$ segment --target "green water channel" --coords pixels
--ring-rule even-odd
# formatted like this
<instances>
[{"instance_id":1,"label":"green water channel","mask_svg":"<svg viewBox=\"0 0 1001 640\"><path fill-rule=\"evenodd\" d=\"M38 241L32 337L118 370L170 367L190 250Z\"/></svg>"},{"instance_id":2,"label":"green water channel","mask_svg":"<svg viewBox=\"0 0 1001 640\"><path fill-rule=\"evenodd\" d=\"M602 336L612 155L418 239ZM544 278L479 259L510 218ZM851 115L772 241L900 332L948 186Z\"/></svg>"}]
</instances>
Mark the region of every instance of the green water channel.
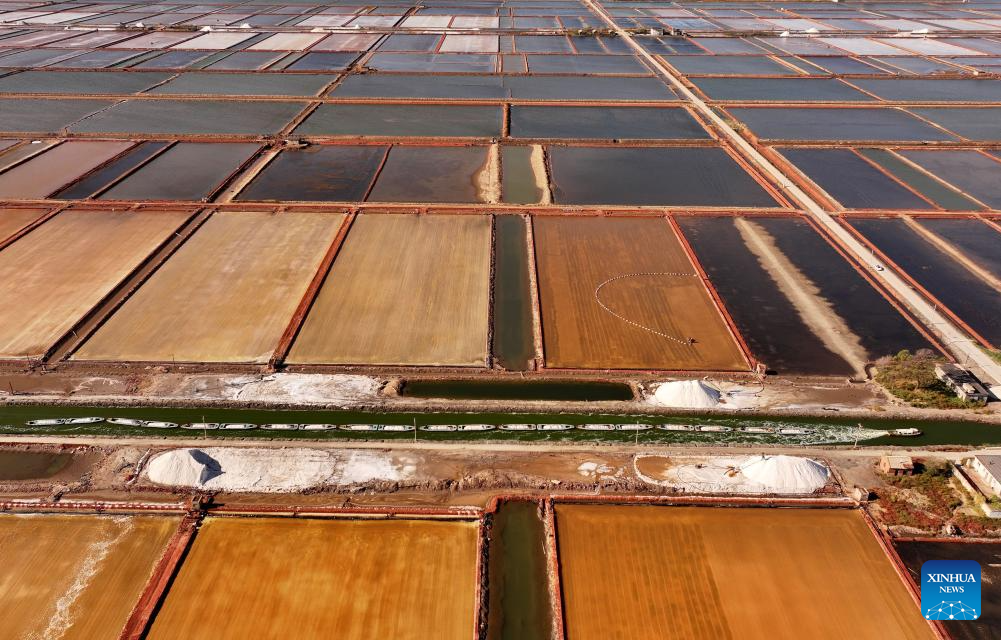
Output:
<instances>
[{"instance_id":1,"label":"green water channel","mask_svg":"<svg viewBox=\"0 0 1001 640\"><path fill-rule=\"evenodd\" d=\"M532 204L540 202L543 194L538 185L536 176L531 162L532 146L503 146L502 151L502 160L503 172L502 179L503 201L510 204Z\"/></svg>"},{"instance_id":2,"label":"green water channel","mask_svg":"<svg viewBox=\"0 0 1001 640\"><path fill-rule=\"evenodd\" d=\"M473 413L387 412L144 407L134 408L82 406L10 405L0 408L0 434L59 435L87 435L109 437L129 436L191 438L200 437L281 440L480 441L515 441L671 444L797 445L852 444L858 439L858 446L1001 445L1001 425L959 421L924 421L889 419L865 419L863 428L858 428L858 419L830 417L800 417L745 415L666 416L662 415L582 413ZM807 436L779 436L774 434L674 432L655 430L639 432L593 432L577 430L558 432L511 432L507 431L426 433L421 431L394 433L327 431L200 431L119 426L103 423L46 427L27 427L24 422L35 419L84 416L123 417L180 423L205 422L266 424L271 423L363 423L412 425L447 424L561 423L578 425L591 423L694 424L712 424L730 427L763 426L776 428L805 427L813 431ZM880 436L881 431L908 427L920 428L924 435L914 438Z\"/></svg>"},{"instance_id":3,"label":"green water channel","mask_svg":"<svg viewBox=\"0 0 1001 640\"><path fill-rule=\"evenodd\" d=\"M551 604L549 595L544 544L544 526L540 517L537 503L526 501L507 501L502 504L493 518L489 551L489 615L487 633L488 640L549 640L552 636Z\"/></svg>"},{"instance_id":4,"label":"green water channel","mask_svg":"<svg viewBox=\"0 0 1001 640\"><path fill-rule=\"evenodd\" d=\"M493 350L499 364L509 371L520 371L528 369L529 361L535 356L532 320L530 282L528 267L526 219L519 215L503 215L495 217L495 263L493 325L494 329Z\"/></svg>"}]
</instances>

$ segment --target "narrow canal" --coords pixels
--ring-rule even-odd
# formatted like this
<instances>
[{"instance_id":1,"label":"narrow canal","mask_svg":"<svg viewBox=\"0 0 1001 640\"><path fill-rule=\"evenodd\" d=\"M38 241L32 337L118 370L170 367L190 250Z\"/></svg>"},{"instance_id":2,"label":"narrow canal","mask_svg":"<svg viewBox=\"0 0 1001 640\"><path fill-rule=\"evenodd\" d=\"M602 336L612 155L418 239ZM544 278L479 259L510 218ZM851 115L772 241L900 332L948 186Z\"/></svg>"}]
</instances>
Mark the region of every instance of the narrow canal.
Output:
<instances>
[{"instance_id":1,"label":"narrow canal","mask_svg":"<svg viewBox=\"0 0 1001 640\"><path fill-rule=\"evenodd\" d=\"M549 596L544 543L544 526L540 517L538 502L518 501L505 501L493 517L489 550L489 570L490 598L487 640L549 640L552 636L551 605Z\"/></svg>"}]
</instances>

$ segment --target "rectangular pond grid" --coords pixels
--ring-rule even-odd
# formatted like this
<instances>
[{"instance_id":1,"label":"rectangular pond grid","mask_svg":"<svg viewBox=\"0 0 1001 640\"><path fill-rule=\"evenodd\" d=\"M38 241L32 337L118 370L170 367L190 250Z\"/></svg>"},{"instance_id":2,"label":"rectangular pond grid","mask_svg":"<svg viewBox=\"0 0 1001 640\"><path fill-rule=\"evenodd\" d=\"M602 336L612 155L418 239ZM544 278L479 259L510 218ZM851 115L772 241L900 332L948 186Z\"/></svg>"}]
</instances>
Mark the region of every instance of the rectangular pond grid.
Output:
<instances>
[{"instance_id":1,"label":"rectangular pond grid","mask_svg":"<svg viewBox=\"0 0 1001 640\"><path fill-rule=\"evenodd\" d=\"M856 6L746 2L734 5L589 0L393 1L364 6L333 0L302 0L297 3L91 3L74 0L51 5L0 0L0 236L0 261L69 214L45 218L58 207L94 212L102 204L141 209L171 202L186 208L183 219L205 204L219 212L283 217L285 209L340 214L497 214L490 227L503 234L505 269L518 275L517 329L506 332L490 291L481 335L441 361L504 369L547 366L551 352L526 353L526 321L543 334L535 260L545 216L675 216L685 241L747 360L797 374L844 374L860 364L824 342L809 321L772 326L721 281L737 269L768 308L790 310L790 298L748 245L748 224L806 272L818 257L801 255L802 245L830 246L827 232L790 222L799 211L775 180L726 139L675 83L686 87L827 210L874 234L870 216L893 216L927 244L916 223L953 249L934 248L959 266L970 288L996 296L989 251L960 226L1001 209L996 187L1001 171L1001 6L987 2ZM868 326L850 309L841 309L867 356L937 344L871 277L851 277L850 295L879 307ZM257 343L208 359L262 361L296 354L319 292L344 287L338 268L358 231L350 220L319 266L311 261L309 291L287 294L299 307L272 357ZM321 363L436 364L433 345L423 354L337 355L301 358ZM854 276L868 269L833 248L829 269ZM844 306L847 288L829 285L817 272L817 295ZM892 267L916 279L923 266L900 260ZM59 336L52 334L26 351L45 351ZM960 320L974 327L973 313L951 305ZM198 250L197 234L179 242L189 251ZM971 272L957 254L987 265ZM733 369L736 358L716 358L718 368ZM162 354L132 354L122 359L160 359ZM998 234L997 221L975 222ZM164 255L168 273L179 256Z\"/></svg>"}]
</instances>

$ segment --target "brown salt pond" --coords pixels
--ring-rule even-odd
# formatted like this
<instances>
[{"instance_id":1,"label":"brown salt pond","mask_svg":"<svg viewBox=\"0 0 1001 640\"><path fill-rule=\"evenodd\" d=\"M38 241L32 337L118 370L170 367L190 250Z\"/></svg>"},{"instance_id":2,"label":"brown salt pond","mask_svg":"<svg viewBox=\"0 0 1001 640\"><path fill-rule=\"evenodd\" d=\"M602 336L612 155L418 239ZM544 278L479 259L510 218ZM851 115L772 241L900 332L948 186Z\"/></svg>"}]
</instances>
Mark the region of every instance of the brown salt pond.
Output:
<instances>
[{"instance_id":1,"label":"brown salt pond","mask_svg":"<svg viewBox=\"0 0 1001 640\"><path fill-rule=\"evenodd\" d=\"M259 212L217 212L130 298L73 357L84 360L183 361L204 362L267 362L342 222L344 215L306 212L281 213Z\"/></svg>"},{"instance_id":2,"label":"brown salt pond","mask_svg":"<svg viewBox=\"0 0 1001 640\"><path fill-rule=\"evenodd\" d=\"M57 146L7 171L0 176L0 198L12 198L31 199L44 198L60 188L72 182L77 178L128 149L133 143L126 141L120 142L70 141Z\"/></svg>"},{"instance_id":3,"label":"brown salt pond","mask_svg":"<svg viewBox=\"0 0 1001 640\"><path fill-rule=\"evenodd\" d=\"M142 210L133 212L95 211L66 211L47 221L0 252L0 280L6 283L4 304L0 310L0 357L39 356L98 302L189 216L183 212Z\"/></svg>"},{"instance_id":4,"label":"brown salt pond","mask_svg":"<svg viewBox=\"0 0 1001 640\"><path fill-rule=\"evenodd\" d=\"M586 368L736 370L747 369L747 363L669 222L660 217L577 217L573 218L537 217L534 224L546 365L558 368Z\"/></svg>"},{"instance_id":5,"label":"brown salt pond","mask_svg":"<svg viewBox=\"0 0 1001 640\"><path fill-rule=\"evenodd\" d=\"M48 210L33 208L0 208L0 240L8 238L42 216Z\"/></svg>"},{"instance_id":6,"label":"brown salt pond","mask_svg":"<svg viewBox=\"0 0 1001 640\"><path fill-rule=\"evenodd\" d=\"M3 621L1 635L6 638L60 638L64 640L114 640L118 637L177 524L176 518L154 516L30 515L0 515L0 552L5 560L0 565L0 617Z\"/></svg>"},{"instance_id":7,"label":"brown salt pond","mask_svg":"<svg viewBox=\"0 0 1001 640\"><path fill-rule=\"evenodd\" d=\"M452 365L485 366L487 350L491 220L489 216L362 214L356 220L290 351L289 363Z\"/></svg>"},{"instance_id":8,"label":"brown salt pond","mask_svg":"<svg viewBox=\"0 0 1001 640\"><path fill-rule=\"evenodd\" d=\"M369 521L290 518L209 518L201 528L153 623L149 639L226 640L287 637L293 628L295 637L302 640L336 637L341 640L359 640L371 638L465 640L474 635L474 613L476 606L477 523L409 520Z\"/></svg>"},{"instance_id":9,"label":"brown salt pond","mask_svg":"<svg viewBox=\"0 0 1001 640\"><path fill-rule=\"evenodd\" d=\"M781 640L850 638L912 640L936 637L861 515L853 510L562 505L557 507L560 562L565 605L567 637L571 640L622 638L660 640L669 629L672 637L719 639L728 638Z\"/></svg>"}]
</instances>

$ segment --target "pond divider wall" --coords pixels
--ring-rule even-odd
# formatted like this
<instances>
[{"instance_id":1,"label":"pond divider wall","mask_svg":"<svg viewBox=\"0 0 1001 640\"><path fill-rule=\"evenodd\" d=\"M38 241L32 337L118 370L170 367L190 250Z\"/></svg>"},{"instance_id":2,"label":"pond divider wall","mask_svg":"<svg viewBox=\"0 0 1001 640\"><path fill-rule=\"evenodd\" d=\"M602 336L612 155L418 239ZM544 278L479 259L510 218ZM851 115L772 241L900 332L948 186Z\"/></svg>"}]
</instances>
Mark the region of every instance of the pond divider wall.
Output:
<instances>
[{"instance_id":1,"label":"pond divider wall","mask_svg":"<svg viewBox=\"0 0 1001 640\"><path fill-rule=\"evenodd\" d=\"M915 584L902 560L887 535L873 520L865 509L860 509L861 516L892 565L899 578L903 582L917 607L921 610L921 595L920 586ZM947 632L943 623L936 620L929 620L928 624L940 640L949 640L953 637Z\"/></svg>"},{"instance_id":2,"label":"pond divider wall","mask_svg":"<svg viewBox=\"0 0 1001 640\"><path fill-rule=\"evenodd\" d=\"M184 516L173 536L172 536L119 636L119 640L141 640L145 635L191 545L204 512Z\"/></svg>"}]
</instances>

